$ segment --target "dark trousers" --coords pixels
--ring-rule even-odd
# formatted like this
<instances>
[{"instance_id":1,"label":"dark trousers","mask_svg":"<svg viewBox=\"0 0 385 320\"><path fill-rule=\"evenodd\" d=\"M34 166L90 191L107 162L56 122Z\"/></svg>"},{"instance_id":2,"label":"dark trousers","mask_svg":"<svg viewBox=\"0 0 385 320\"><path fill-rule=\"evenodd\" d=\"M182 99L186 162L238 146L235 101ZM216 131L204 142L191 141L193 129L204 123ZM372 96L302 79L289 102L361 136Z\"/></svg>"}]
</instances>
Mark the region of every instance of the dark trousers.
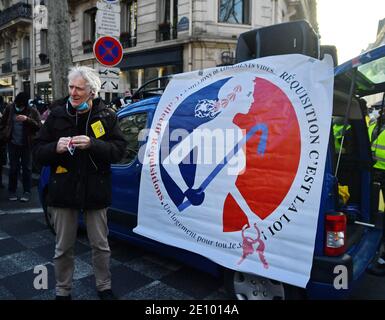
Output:
<instances>
[{"instance_id":1,"label":"dark trousers","mask_svg":"<svg viewBox=\"0 0 385 320\"><path fill-rule=\"evenodd\" d=\"M380 183L381 186L380 186L384 199L383 199L385 202L385 170L382 170L374 168L374 181Z\"/></svg>"},{"instance_id":2,"label":"dark trousers","mask_svg":"<svg viewBox=\"0 0 385 320\"><path fill-rule=\"evenodd\" d=\"M380 183L380 188L382 192L383 201L385 202L385 170L382 170L374 168L374 181ZM383 224L383 241L385 244L385 217L382 218ZM382 255L384 259L385 257L385 253L384 251Z\"/></svg>"},{"instance_id":3,"label":"dark trousers","mask_svg":"<svg viewBox=\"0 0 385 320\"><path fill-rule=\"evenodd\" d=\"M0 188L2 185L3 179L2 181L3 165L5 165L7 162L7 150L6 145L0 145Z\"/></svg>"},{"instance_id":4,"label":"dark trousers","mask_svg":"<svg viewBox=\"0 0 385 320\"><path fill-rule=\"evenodd\" d=\"M31 168L31 149L27 146L18 146L11 143L8 146L9 160L10 168L9 172L9 176L8 191L11 193L15 193L17 189L18 176L21 166L22 172L22 179L24 192L31 192L31 177L32 173Z\"/></svg>"}]
</instances>

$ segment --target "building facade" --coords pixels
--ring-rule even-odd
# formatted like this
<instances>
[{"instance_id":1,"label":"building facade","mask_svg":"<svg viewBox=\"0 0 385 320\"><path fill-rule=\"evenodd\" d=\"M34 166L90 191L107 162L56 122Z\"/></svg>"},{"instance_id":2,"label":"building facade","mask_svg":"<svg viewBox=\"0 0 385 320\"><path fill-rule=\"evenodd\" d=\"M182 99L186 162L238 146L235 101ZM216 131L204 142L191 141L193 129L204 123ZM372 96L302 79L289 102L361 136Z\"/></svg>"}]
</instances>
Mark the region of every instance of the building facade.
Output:
<instances>
[{"instance_id":1,"label":"building facade","mask_svg":"<svg viewBox=\"0 0 385 320\"><path fill-rule=\"evenodd\" d=\"M377 29L376 40L368 46L368 49L372 49L385 44L385 18L380 20L379 20Z\"/></svg>"},{"instance_id":2,"label":"building facade","mask_svg":"<svg viewBox=\"0 0 385 320\"><path fill-rule=\"evenodd\" d=\"M129 90L133 91L149 80L161 76L233 63L237 38L240 33L256 28L278 23L301 19L307 19L317 31L315 0L133 0L120 0L120 40L124 49L124 56L119 66L120 70L118 87L112 90L102 89L101 96L108 101L115 96L122 95ZM0 63L2 67L0 77L0 95L11 98L20 91L28 91L41 96L46 100L51 99L50 73L48 51L47 13L43 0L9 1L0 0ZM99 64L93 56L93 45L97 37L96 28L97 0L68 0L69 6L72 56L74 64L85 65L98 68Z\"/></svg>"},{"instance_id":3,"label":"building facade","mask_svg":"<svg viewBox=\"0 0 385 320\"><path fill-rule=\"evenodd\" d=\"M376 38L374 42L368 45L368 47L365 51L384 45L385 45L385 18L380 20L379 19L377 31ZM381 103L383 98L383 94L382 93L378 93L370 96L364 97L367 102L368 106ZM384 70L383 66L385 66L384 61L380 60L378 63L378 67Z\"/></svg>"},{"instance_id":4,"label":"building facade","mask_svg":"<svg viewBox=\"0 0 385 320\"><path fill-rule=\"evenodd\" d=\"M31 75L31 39L32 17L32 9L30 1L21 1L1 0L0 5L0 64L1 68L0 79L0 94L6 98L6 101L10 101L20 91L25 91L30 92L31 84L30 73Z\"/></svg>"}]
</instances>

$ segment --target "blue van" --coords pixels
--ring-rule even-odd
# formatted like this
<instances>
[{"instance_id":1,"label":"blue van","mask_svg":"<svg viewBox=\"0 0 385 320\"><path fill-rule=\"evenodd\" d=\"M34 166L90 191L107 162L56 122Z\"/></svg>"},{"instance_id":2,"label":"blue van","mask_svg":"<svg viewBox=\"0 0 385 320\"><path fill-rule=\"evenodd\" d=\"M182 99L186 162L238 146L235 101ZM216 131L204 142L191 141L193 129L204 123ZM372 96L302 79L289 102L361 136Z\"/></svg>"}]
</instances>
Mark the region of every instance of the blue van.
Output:
<instances>
[{"instance_id":1,"label":"blue van","mask_svg":"<svg viewBox=\"0 0 385 320\"><path fill-rule=\"evenodd\" d=\"M264 300L269 299L298 299L302 298L317 299L329 299L346 298L360 283L368 267L378 256L383 235L382 213L378 212L379 185L374 182L372 176L372 158L365 119L367 108L364 96L385 92L385 74L381 72L385 67L385 45L361 55L335 68L335 82L332 124L343 128L341 135L336 135L337 130L331 129L324 177L311 277L305 290L284 283L259 276L227 269L198 254L160 243L139 235L132 231L137 224L139 189L142 164L138 158L138 151L144 144L139 137L142 130L151 127L152 120L163 89L159 84L164 84L166 79L158 79L147 83L134 94L134 103L124 106L118 112L120 126L128 141L124 157L120 163L112 165L112 204L108 210L110 235L175 259L218 277L222 277L229 292L236 299ZM47 192L50 168L44 167L41 174L39 189L41 202L44 209L48 226L53 228L45 203ZM339 270L346 270L348 277L347 287L339 288L335 286L335 280ZM339 186L346 186L350 197L344 203L339 193Z\"/></svg>"}]
</instances>

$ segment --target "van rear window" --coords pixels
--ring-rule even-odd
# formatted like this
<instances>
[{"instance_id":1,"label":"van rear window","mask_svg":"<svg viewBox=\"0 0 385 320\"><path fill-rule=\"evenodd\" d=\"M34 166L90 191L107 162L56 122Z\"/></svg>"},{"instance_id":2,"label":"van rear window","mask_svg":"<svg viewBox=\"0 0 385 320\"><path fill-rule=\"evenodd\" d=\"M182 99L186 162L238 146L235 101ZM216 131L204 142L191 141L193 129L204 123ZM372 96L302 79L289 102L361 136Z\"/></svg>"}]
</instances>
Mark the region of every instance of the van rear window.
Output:
<instances>
[{"instance_id":1,"label":"van rear window","mask_svg":"<svg viewBox=\"0 0 385 320\"><path fill-rule=\"evenodd\" d=\"M385 57L382 57L382 58L375 60L363 65L358 67L358 71L364 75L369 81L375 84L379 84L385 82Z\"/></svg>"}]
</instances>

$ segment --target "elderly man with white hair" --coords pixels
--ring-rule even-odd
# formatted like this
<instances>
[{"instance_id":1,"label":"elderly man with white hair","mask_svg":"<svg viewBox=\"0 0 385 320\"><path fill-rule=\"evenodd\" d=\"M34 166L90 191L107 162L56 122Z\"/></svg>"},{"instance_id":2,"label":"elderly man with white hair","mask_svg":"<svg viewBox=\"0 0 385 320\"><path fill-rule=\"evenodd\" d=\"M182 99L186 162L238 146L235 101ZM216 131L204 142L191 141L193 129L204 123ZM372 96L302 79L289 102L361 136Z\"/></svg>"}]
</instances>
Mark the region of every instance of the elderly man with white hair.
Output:
<instances>
[{"instance_id":1,"label":"elderly man with white hair","mask_svg":"<svg viewBox=\"0 0 385 320\"><path fill-rule=\"evenodd\" d=\"M101 82L96 72L89 67L81 66L71 69L68 76L69 84L69 96L58 102L49 115L38 135L34 149L34 154L36 161L45 166L50 166L51 172L48 188L47 205L52 214L56 236L56 243L54 260L56 283L56 300L71 300L72 281L74 270L74 245L76 240L79 212L83 213L89 239L92 249L92 258L99 299L115 299L111 289L110 258L110 250L107 238L108 233L106 209L111 204L111 163L117 163L123 155L126 144L125 139L118 125L116 114L105 106L102 100L97 96L101 86Z\"/></svg>"}]
</instances>

